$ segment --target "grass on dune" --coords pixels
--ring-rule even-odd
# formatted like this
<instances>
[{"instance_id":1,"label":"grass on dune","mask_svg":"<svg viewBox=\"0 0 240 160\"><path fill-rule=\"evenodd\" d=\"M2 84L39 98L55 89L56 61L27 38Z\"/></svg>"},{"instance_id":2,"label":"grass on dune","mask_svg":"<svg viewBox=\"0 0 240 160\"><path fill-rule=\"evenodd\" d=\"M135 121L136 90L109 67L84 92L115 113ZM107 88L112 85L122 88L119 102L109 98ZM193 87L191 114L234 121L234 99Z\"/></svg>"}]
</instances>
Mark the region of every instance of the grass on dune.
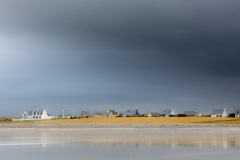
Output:
<instances>
[{"instance_id":1,"label":"grass on dune","mask_svg":"<svg viewBox=\"0 0 240 160\"><path fill-rule=\"evenodd\" d=\"M11 122L13 120L11 118L7 118L3 117L4 118L0 118L0 122L2 123L3 122Z\"/></svg>"},{"instance_id":2,"label":"grass on dune","mask_svg":"<svg viewBox=\"0 0 240 160\"><path fill-rule=\"evenodd\" d=\"M201 117L116 117L114 118L93 118L73 119L58 119L48 120L36 121L32 121L37 123L39 122L50 123L206 123L233 124L240 124L240 118L221 118Z\"/></svg>"}]
</instances>

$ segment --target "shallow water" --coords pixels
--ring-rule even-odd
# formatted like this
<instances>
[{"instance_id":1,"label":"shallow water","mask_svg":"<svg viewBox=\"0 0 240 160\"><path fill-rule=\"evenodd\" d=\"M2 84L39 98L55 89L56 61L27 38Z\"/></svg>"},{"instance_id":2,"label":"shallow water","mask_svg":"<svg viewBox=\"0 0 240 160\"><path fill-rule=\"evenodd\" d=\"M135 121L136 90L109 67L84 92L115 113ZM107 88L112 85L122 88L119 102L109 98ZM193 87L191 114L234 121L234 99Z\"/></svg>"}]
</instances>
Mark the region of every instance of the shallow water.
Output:
<instances>
[{"instance_id":1,"label":"shallow water","mask_svg":"<svg viewBox=\"0 0 240 160\"><path fill-rule=\"evenodd\" d=\"M72 160L78 159L97 160L106 160L111 159L118 160L122 159L129 160L156 160L161 159L168 160L179 159L210 160L214 159L223 160L231 158L238 158L240 149L240 133L239 129L177 129L173 128L147 129L142 128L136 129L112 129L108 128L96 129L83 128L79 129L0 129L0 151L1 159L15 160L16 159L21 160L32 159L37 160L50 159L63 160L67 159Z\"/></svg>"}]
</instances>

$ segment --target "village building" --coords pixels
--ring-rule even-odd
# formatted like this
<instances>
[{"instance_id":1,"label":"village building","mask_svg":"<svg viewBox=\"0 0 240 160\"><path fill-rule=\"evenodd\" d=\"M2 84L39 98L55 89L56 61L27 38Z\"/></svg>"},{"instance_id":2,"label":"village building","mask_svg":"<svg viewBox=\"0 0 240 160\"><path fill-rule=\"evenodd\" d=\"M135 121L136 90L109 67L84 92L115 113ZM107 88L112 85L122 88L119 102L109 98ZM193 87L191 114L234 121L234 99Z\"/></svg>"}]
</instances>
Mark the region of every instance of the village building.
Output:
<instances>
[{"instance_id":1,"label":"village building","mask_svg":"<svg viewBox=\"0 0 240 160\"><path fill-rule=\"evenodd\" d=\"M92 116L98 118L105 118L109 116L109 112L105 111L96 111L92 113Z\"/></svg>"},{"instance_id":2,"label":"village building","mask_svg":"<svg viewBox=\"0 0 240 160\"><path fill-rule=\"evenodd\" d=\"M225 109L225 108L221 109L213 109L212 114L211 112L211 117L227 117L227 113Z\"/></svg>"},{"instance_id":3,"label":"village building","mask_svg":"<svg viewBox=\"0 0 240 160\"><path fill-rule=\"evenodd\" d=\"M108 117L114 117L119 116L119 113L117 112L113 109L110 109L106 112L110 112L109 113Z\"/></svg>"},{"instance_id":4,"label":"village building","mask_svg":"<svg viewBox=\"0 0 240 160\"><path fill-rule=\"evenodd\" d=\"M174 111L173 110L173 109L169 110L163 110L160 115L160 116L165 117L169 117L171 115L176 115Z\"/></svg>"},{"instance_id":5,"label":"village building","mask_svg":"<svg viewBox=\"0 0 240 160\"><path fill-rule=\"evenodd\" d=\"M62 114L57 118L67 118L68 119L76 117L74 115L74 110L62 110Z\"/></svg>"},{"instance_id":6,"label":"village building","mask_svg":"<svg viewBox=\"0 0 240 160\"><path fill-rule=\"evenodd\" d=\"M139 114L138 110L126 110L128 111L124 111L123 114L124 117L131 116L139 116Z\"/></svg>"},{"instance_id":7,"label":"village building","mask_svg":"<svg viewBox=\"0 0 240 160\"><path fill-rule=\"evenodd\" d=\"M35 109L33 110L28 110L24 111L23 115L21 119L22 120L38 120L51 119L56 118L47 113L48 112L44 109Z\"/></svg>"},{"instance_id":8,"label":"village building","mask_svg":"<svg viewBox=\"0 0 240 160\"><path fill-rule=\"evenodd\" d=\"M235 116L236 117L240 117L240 108L236 108L234 112Z\"/></svg>"},{"instance_id":9,"label":"village building","mask_svg":"<svg viewBox=\"0 0 240 160\"><path fill-rule=\"evenodd\" d=\"M202 116L202 113L197 111L185 111L182 113L188 116Z\"/></svg>"},{"instance_id":10,"label":"village building","mask_svg":"<svg viewBox=\"0 0 240 160\"><path fill-rule=\"evenodd\" d=\"M148 112L147 116L150 117L160 117L160 113L156 112Z\"/></svg>"},{"instance_id":11,"label":"village building","mask_svg":"<svg viewBox=\"0 0 240 160\"><path fill-rule=\"evenodd\" d=\"M91 113L88 111L82 111L81 115L80 113L80 118L87 118L91 117Z\"/></svg>"}]
</instances>

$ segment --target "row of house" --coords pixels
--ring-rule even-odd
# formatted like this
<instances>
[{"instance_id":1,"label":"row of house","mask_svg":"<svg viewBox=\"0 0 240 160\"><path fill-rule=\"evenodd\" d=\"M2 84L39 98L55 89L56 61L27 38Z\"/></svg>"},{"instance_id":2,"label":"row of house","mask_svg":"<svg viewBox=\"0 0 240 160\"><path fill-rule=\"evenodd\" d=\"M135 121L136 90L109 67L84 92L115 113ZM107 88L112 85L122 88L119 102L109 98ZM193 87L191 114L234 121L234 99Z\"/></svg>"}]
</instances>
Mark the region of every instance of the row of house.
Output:
<instances>
[{"instance_id":1,"label":"row of house","mask_svg":"<svg viewBox=\"0 0 240 160\"><path fill-rule=\"evenodd\" d=\"M114 109L110 109L106 111L97 111L90 113L92 112L86 111L82 111L82 113L80 115L81 118L98 117L114 117L121 116L125 117L132 116L140 116L138 110L127 110L121 113L114 110ZM21 120L36 120L51 119L56 118L48 113L47 112L45 109L36 109L32 110L25 110L23 114ZM169 109L171 110L164 110L161 112L160 113L156 112L148 112L146 115L149 117L165 117L174 116L176 115L173 109ZM214 109L211 114L210 116L213 117L227 117L228 115L224 107L221 109ZM74 115L74 111L72 110L63 110L62 114L59 116L57 118L70 118L75 117ZM182 113L188 116L202 116L201 112L195 111L185 111ZM240 117L240 108L234 110L235 117Z\"/></svg>"},{"instance_id":2,"label":"row of house","mask_svg":"<svg viewBox=\"0 0 240 160\"><path fill-rule=\"evenodd\" d=\"M123 117L132 116L138 116L140 115L138 111L139 110L127 110L122 113L118 112L113 109L110 109L106 111L96 111L92 113L91 113L88 111L82 111L81 115L80 116L81 118L96 117L110 117L125 116Z\"/></svg>"},{"instance_id":3,"label":"row of house","mask_svg":"<svg viewBox=\"0 0 240 160\"><path fill-rule=\"evenodd\" d=\"M171 110L165 110L160 113L156 112L150 112L148 113L148 117L163 117L174 116L176 115L173 110L173 109ZM210 117L227 117L228 115L225 108L221 108L223 109L213 109L213 110L210 115ZM198 111L184 111L183 114L187 116L202 116L202 113ZM235 109L234 113L235 117L240 117L240 108L236 108L238 109Z\"/></svg>"},{"instance_id":4,"label":"row of house","mask_svg":"<svg viewBox=\"0 0 240 160\"><path fill-rule=\"evenodd\" d=\"M148 117L163 117L174 116L176 115L173 110L173 109L171 110L164 110L164 111L160 113L156 112L150 112L148 113ZM221 108L223 109L213 109L213 110L210 116L213 117L227 117L228 115L225 109L226 108ZM202 113L198 111L184 111L183 114L187 116L196 116L198 117L202 116ZM239 113L240 109L235 109L236 114L235 112L236 117L239 117Z\"/></svg>"},{"instance_id":5,"label":"row of house","mask_svg":"<svg viewBox=\"0 0 240 160\"><path fill-rule=\"evenodd\" d=\"M147 116L150 117L164 117L175 116L176 115L174 111L173 110L173 109L169 110L164 110L160 113L156 112L148 112Z\"/></svg>"}]
</instances>

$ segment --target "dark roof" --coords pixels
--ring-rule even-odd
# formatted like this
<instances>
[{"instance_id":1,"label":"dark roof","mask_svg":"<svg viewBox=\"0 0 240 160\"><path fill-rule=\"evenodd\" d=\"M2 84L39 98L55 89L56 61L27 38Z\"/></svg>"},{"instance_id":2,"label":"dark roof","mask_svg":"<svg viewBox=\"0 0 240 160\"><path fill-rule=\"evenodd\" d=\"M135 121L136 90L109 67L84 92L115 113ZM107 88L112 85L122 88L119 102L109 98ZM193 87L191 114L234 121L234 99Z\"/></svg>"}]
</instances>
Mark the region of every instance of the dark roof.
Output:
<instances>
[{"instance_id":1,"label":"dark roof","mask_svg":"<svg viewBox=\"0 0 240 160\"><path fill-rule=\"evenodd\" d=\"M123 111L123 115L129 116L134 115L139 115L138 110L128 110L124 112Z\"/></svg>"},{"instance_id":2,"label":"dark roof","mask_svg":"<svg viewBox=\"0 0 240 160\"><path fill-rule=\"evenodd\" d=\"M212 115L219 114L223 114L224 110L225 109L213 109L212 113L210 114Z\"/></svg>"},{"instance_id":3,"label":"dark roof","mask_svg":"<svg viewBox=\"0 0 240 160\"><path fill-rule=\"evenodd\" d=\"M172 111L173 110L164 110L160 113L163 114L170 115Z\"/></svg>"},{"instance_id":4,"label":"dark roof","mask_svg":"<svg viewBox=\"0 0 240 160\"><path fill-rule=\"evenodd\" d=\"M109 115L111 113L113 115L118 115L118 111L117 113L114 109L110 109L109 111L108 109Z\"/></svg>"},{"instance_id":5,"label":"dark roof","mask_svg":"<svg viewBox=\"0 0 240 160\"><path fill-rule=\"evenodd\" d=\"M31 115L35 113L33 112L37 113L41 113L45 110L43 109L35 109L31 110L26 110L25 113L26 111L28 115Z\"/></svg>"},{"instance_id":6,"label":"dark roof","mask_svg":"<svg viewBox=\"0 0 240 160\"><path fill-rule=\"evenodd\" d=\"M109 112L103 111L94 111L92 114L92 116L96 116L99 115L104 116L108 116L109 114Z\"/></svg>"}]
</instances>

